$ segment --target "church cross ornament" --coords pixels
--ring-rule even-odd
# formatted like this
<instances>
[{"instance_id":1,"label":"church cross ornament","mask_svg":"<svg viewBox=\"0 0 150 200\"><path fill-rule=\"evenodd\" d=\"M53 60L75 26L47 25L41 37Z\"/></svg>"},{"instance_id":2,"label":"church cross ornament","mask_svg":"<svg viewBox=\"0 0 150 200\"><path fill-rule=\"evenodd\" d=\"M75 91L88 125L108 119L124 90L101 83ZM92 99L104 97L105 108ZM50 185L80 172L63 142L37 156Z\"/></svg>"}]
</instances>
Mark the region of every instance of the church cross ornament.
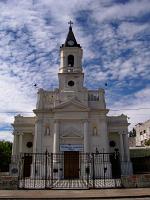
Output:
<instances>
[{"instance_id":1,"label":"church cross ornament","mask_svg":"<svg viewBox=\"0 0 150 200\"><path fill-rule=\"evenodd\" d=\"M70 28L73 24L74 23L70 20L68 23L70 26Z\"/></svg>"}]
</instances>

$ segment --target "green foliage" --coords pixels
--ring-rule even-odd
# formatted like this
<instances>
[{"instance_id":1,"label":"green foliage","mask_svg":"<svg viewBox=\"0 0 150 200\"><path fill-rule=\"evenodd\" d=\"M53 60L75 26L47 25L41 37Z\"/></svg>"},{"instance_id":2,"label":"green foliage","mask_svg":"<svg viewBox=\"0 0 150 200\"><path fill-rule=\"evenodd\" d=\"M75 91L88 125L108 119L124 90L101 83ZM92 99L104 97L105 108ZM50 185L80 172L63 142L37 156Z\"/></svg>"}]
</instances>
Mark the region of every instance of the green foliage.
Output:
<instances>
[{"instance_id":1,"label":"green foliage","mask_svg":"<svg viewBox=\"0 0 150 200\"><path fill-rule=\"evenodd\" d=\"M146 141L145 144L146 146L150 146L150 139Z\"/></svg>"},{"instance_id":2,"label":"green foliage","mask_svg":"<svg viewBox=\"0 0 150 200\"><path fill-rule=\"evenodd\" d=\"M136 131L133 127L132 131L129 132L129 137L136 137Z\"/></svg>"},{"instance_id":3,"label":"green foliage","mask_svg":"<svg viewBox=\"0 0 150 200\"><path fill-rule=\"evenodd\" d=\"M4 172L9 171L9 165L11 160L12 144L11 142L7 141L0 141L0 171Z\"/></svg>"}]
</instances>

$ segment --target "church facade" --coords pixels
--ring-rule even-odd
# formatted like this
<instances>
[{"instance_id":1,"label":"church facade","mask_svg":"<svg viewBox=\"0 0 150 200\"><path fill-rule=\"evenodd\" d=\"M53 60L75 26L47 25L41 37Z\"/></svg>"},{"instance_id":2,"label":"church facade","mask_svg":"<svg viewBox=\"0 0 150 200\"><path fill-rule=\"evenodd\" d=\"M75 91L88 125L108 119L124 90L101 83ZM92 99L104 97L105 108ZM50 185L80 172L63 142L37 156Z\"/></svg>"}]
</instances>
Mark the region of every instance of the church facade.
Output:
<instances>
[{"instance_id":1,"label":"church facade","mask_svg":"<svg viewBox=\"0 0 150 200\"><path fill-rule=\"evenodd\" d=\"M121 169L122 175L132 173L130 159L128 143L128 127L127 116L123 115L117 116L107 116L109 109L106 108L105 97L105 93L104 89L100 88L97 90L89 90L84 85L84 74L82 66L82 61L83 49L77 42L72 29L72 26L70 25L68 34L65 43L60 48L60 65L58 75L59 87L52 91L47 91L43 89L38 89L36 109L33 110L35 117L24 117L20 115L15 116L14 122L12 125L14 129L13 133L14 137L12 156L16 156L22 153L43 153L47 152L55 154L62 153L67 156L67 152L72 152L72 156L77 156L81 153L89 154L94 153L110 153L119 152L120 157ZM128 164L128 170L124 170ZM33 169L31 169L33 177L34 175ZM109 165L107 169L111 170Z\"/></svg>"}]
</instances>

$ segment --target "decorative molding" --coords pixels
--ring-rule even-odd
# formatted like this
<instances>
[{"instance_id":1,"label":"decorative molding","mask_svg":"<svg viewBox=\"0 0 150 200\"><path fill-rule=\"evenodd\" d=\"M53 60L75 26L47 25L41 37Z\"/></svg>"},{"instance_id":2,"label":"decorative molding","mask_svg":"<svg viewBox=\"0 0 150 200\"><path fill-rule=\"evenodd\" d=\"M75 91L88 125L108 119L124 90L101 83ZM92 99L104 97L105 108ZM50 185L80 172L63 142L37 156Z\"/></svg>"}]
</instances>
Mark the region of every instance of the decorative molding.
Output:
<instances>
[{"instance_id":1,"label":"decorative molding","mask_svg":"<svg viewBox=\"0 0 150 200\"><path fill-rule=\"evenodd\" d=\"M66 130L64 132L61 136L62 139L67 138L78 138L82 139L84 137L82 136L80 131L72 127L71 127Z\"/></svg>"},{"instance_id":2,"label":"decorative molding","mask_svg":"<svg viewBox=\"0 0 150 200\"><path fill-rule=\"evenodd\" d=\"M24 132L20 132L19 135L23 136L24 134Z\"/></svg>"},{"instance_id":3,"label":"decorative molding","mask_svg":"<svg viewBox=\"0 0 150 200\"><path fill-rule=\"evenodd\" d=\"M89 123L89 120L87 119L83 119L81 120L83 124L85 123Z\"/></svg>"},{"instance_id":4,"label":"decorative molding","mask_svg":"<svg viewBox=\"0 0 150 200\"><path fill-rule=\"evenodd\" d=\"M58 119L54 119L54 123L60 123L60 120Z\"/></svg>"},{"instance_id":5,"label":"decorative molding","mask_svg":"<svg viewBox=\"0 0 150 200\"><path fill-rule=\"evenodd\" d=\"M78 108L80 110L75 110L76 112L81 111L86 111L86 112L90 110L89 108L74 98L70 99L69 101L62 103L54 108L54 110L62 111L62 109L64 109L71 105L75 106L74 107L74 108ZM72 111L75 109L71 110Z\"/></svg>"},{"instance_id":6,"label":"decorative molding","mask_svg":"<svg viewBox=\"0 0 150 200\"><path fill-rule=\"evenodd\" d=\"M33 111L37 116L37 114L50 113L50 114L53 113L53 109L34 109Z\"/></svg>"}]
</instances>

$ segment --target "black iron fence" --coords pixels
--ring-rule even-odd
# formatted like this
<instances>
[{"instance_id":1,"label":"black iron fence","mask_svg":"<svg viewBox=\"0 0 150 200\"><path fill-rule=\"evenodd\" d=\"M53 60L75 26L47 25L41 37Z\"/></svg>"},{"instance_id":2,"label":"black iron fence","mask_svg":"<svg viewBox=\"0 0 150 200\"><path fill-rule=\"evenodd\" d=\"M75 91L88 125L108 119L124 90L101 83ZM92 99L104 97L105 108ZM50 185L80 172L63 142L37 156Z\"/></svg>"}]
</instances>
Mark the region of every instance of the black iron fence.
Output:
<instances>
[{"instance_id":1,"label":"black iron fence","mask_svg":"<svg viewBox=\"0 0 150 200\"><path fill-rule=\"evenodd\" d=\"M88 154L77 152L66 152L55 154L46 152L45 154L41 153L27 153L21 154L19 158L15 158L18 160L17 164L19 172L19 183L18 187L25 189L57 189L55 188L62 189L77 189L100 188L108 188L121 187L121 179L120 181L121 173L121 167L120 163L119 154L113 153L96 153Z\"/></svg>"}]
</instances>

